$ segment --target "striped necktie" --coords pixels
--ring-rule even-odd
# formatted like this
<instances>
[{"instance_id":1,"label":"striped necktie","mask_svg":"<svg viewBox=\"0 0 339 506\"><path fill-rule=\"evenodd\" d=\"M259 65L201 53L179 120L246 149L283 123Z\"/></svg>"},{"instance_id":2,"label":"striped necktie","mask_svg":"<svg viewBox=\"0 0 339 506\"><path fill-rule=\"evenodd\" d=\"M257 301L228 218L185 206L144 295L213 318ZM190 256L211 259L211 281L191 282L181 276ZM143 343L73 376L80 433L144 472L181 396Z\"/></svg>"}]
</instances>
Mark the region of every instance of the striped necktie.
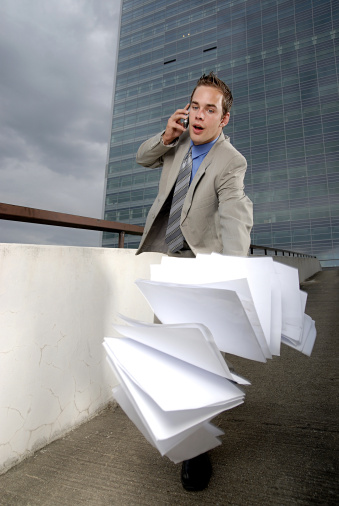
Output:
<instances>
[{"instance_id":1,"label":"striped necktie","mask_svg":"<svg viewBox=\"0 0 339 506\"><path fill-rule=\"evenodd\" d=\"M178 251L183 247L184 239L180 227L181 214L185 198L189 187L192 169L192 147L191 147L183 160L176 183L173 196L167 228L165 240L169 248L169 252L173 253Z\"/></svg>"}]
</instances>

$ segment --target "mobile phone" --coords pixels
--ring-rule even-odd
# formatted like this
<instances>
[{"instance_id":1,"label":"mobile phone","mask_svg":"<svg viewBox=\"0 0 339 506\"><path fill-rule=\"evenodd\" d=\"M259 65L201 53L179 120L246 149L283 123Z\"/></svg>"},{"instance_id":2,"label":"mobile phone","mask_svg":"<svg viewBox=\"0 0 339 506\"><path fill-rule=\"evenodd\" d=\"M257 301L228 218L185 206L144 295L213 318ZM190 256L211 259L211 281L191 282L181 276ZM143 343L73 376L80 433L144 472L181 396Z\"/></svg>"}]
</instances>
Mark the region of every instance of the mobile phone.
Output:
<instances>
[{"instance_id":1,"label":"mobile phone","mask_svg":"<svg viewBox=\"0 0 339 506\"><path fill-rule=\"evenodd\" d=\"M183 125L185 129L187 129L189 124L189 116L186 117L188 118L185 118L182 122Z\"/></svg>"}]
</instances>

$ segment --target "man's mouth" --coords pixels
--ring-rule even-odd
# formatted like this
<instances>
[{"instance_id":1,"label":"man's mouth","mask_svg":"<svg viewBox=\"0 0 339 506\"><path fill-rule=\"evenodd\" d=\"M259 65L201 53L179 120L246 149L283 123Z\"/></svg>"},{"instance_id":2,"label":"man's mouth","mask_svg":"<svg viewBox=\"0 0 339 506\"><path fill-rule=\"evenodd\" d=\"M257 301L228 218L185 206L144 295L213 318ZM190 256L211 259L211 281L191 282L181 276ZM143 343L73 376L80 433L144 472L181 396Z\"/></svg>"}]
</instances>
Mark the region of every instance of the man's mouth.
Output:
<instances>
[{"instance_id":1,"label":"man's mouth","mask_svg":"<svg viewBox=\"0 0 339 506\"><path fill-rule=\"evenodd\" d=\"M193 125L194 129L197 130L202 131L203 129L204 128L199 125Z\"/></svg>"}]
</instances>

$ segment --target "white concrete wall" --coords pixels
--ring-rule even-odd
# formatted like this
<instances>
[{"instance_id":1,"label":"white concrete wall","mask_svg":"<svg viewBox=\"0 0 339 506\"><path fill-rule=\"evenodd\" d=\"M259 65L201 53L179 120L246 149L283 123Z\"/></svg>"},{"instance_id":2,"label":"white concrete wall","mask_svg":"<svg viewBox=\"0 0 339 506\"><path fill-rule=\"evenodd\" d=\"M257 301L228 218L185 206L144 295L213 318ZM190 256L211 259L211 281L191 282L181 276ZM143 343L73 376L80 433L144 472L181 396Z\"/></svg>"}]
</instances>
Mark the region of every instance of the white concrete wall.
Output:
<instances>
[{"instance_id":1,"label":"white concrete wall","mask_svg":"<svg viewBox=\"0 0 339 506\"><path fill-rule=\"evenodd\" d=\"M114 383L114 377L106 361L102 343L105 336L114 335L111 324L119 321L118 313L149 322L153 322L153 314L134 282L137 278L149 278L149 264L161 262L161 254L144 254L136 257L134 250L0 244L0 467L0 473L92 416L112 399L111 389Z\"/></svg>"}]
</instances>

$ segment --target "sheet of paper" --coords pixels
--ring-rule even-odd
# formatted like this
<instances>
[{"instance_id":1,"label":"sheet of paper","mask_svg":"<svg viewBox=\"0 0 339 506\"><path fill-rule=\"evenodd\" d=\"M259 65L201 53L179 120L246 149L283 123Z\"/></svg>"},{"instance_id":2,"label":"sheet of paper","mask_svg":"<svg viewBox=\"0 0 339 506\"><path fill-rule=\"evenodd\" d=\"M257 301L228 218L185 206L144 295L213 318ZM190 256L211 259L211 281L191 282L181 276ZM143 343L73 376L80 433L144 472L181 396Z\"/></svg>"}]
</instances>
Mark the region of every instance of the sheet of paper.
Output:
<instances>
[{"instance_id":1,"label":"sheet of paper","mask_svg":"<svg viewBox=\"0 0 339 506\"><path fill-rule=\"evenodd\" d=\"M212 254L211 257L216 270L219 270L219 275L225 276L226 272L228 277L232 275L238 274L238 277L244 277L247 279L256 311L268 345L270 344L271 320L271 306L272 302L271 295L271 275L273 268L273 260L269 257L259 257L255 258L245 257L230 257L216 254ZM207 260L205 257L205 264Z\"/></svg>"},{"instance_id":2,"label":"sheet of paper","mask_svg":"<svg viewBox=\"0 0 339 506\"><path fill-rule=\"evenodd\" d=\"M142 326L137 325L133 326L125 326L114 325L114 328L121 334L162 352L203 369L226 378L233 379L228 367L214 341L208 328L200 324L184 325L147 324Z\"/></svg>"},{"instance_id":3,"label":"sheet of paper","mask_svg":"<svg viewBox=\"0 0 339 506\"><path fill-rule=\"evenodd\" d=\"M161 455L166 456L175 463L192 458L200 454L210 450L221 444L219 436L224 435L222 431L210 423L206 422L197 427L193 433L182 439L177 437L174 443L172 439L163 441L155 441L151 433L149 432L136 411L122 387L119 385L113 389L113 395L126 414L139 430L150 444L157 448Z\"/></svg>"},{"instance_id":4,"label":"sheet of paper","mask_svg":"<svg viewBox=\"0 0 339 506\"><path fill-rule=\"evenodd\" d=\"M213 425L206 423L185 439L176 446L166 453L166 456L171 459L175 463L177 463L193 458L214 448L221 445L221 441L216 436L213 431Z\"/></svg>"},{"instance_id":5,"label":"sheet of paper","mask_svg":"<svg viewBox=\"0 0 339 506\"><path fill-rule=\"evenodd\" d=\"M271 319L271 294L270 277L273 271L273 260L268 257L259 258L237 257L218 255L219 254L206 255L198 254L195 259L181 259L170 257L163 257L161 264L151 268L151 279L155 281L159 281L182 284L204 284L225 281L234 281L246 278L248 283L252 298L267 344L270 345Z\"/></svg>"},{"instance_id":6,"label":"sheet of paper","mask_svg":"<svg viewBox=\"0 0 339 506\"><path fill-rule=\"evenodd\" d=\"M154 400L163 411L175 411L201 408L218 405L243 396L243 392L227 379L204 370L158 351L128 338L123 339L108 338L104 339L109 348L108 353L133 382Z\"/></svg>"},{"instance_id":7,"label":"sheet of paper","mask_svg":"<svg viewBox=\"0 0 339 506\"><path fill-rule=\"evenodd\" d=\"M304 315L306 307L307 299L308 295L307 292L300 290L299 292L300 296L301 306L301 310Z\"/></svg>"},{"instance_id":8,"label":"sheet of paper","mask_svg":"<svg viewBox=\"0 0 339 506\"><path fill-rule=\"evenodd\" d=\"M247 279L235 279L237 280L215 282L197 285L188 285L190 286L194 286L210 288L216 288L222 290L227 290L235 292L239 298L254 332L260 345L264 352L265 356L270 357L270 351L258 317L258 315L252 298Z\"/></svg>"},{"instance_id":9,"label":"sheet of paper","mask_svg":"<svg viewBox=\"0 0 339 506\"><path fill-rule=\"evenodd\" d=\"M302 351L302 353L308 356L311 356L315 342L317 333L314 320L313 320L307 315L304 316L308 317L311 321L311 323L309 331L308 331Z\"/></svg>"},{"instance_id":10,"label":"sheet of paper","mask_svg":"<svg viewBox=\"0 0 339 506\"><path fill-rule=\"evenodd\" d=\"M282 327L282 302L281 287L278 275L274 271L271 276L271 295L272 299L271 312L271 321L270 344L270 348L272 355L280 356L280 350Z\"/></svg>"},{"instance_id":11,"label":"sheet of paper","mask_svg":"<svg viewBox=\"0 0 339 506\"><path fill-rule=\"evenodd\" d=\"M154 402L152 398L136 385L121 368L108 357L109 362L123 389L127 395L143 424L152 435L155 441L169 440L171 438L172 447L176 445L179 441L191 434L203 423L210 420L221 412L243 403L243 398L238 398L231 402L226 402L221 405L193 410L188 410L169 412L165 412Z\"/></svg>"},{"instance_id":12,"label":"sheet of paper","mask_svg":"<svg viewBox=\"0 0 339 506\"><path fill-rule=\"evenodd\" d=\"M274 267L279 277L282 293L282 335L293 340L297 343L301 341L303 322L303 314L301 303L298 270L289 266L282 264L278 262L274 262Z\"/></svg>"},{"instance_id":13,"label":"sheet of paper","mask_svg":"<svg viewBox=\"0 0 339 506\"><path fill-rule=\"evenodd\" d=\"M121 334L127 337L132 337L137 340L154 348L172 355L173 356L214 373L228 378L241 385L251 385L250 381L230 370L224 358L221 354L215 342L211 333L207 327L201 324L153 324L137 321L120 314L120 318L130 325L137 328L136 333L132 335L124 325ZM207 349L203 348L206 353L202 358L201 348L194 343L188 346L184 339L184 334L181 334L181 329L190 329L199 330L209 346L209 352L207 353ZM171 342L169 343L165 342L168 336L166 330L166 336L162 334L162 329L169 329L176 337L178 329L180 333L180 339L175 339L175 344ZM154 332L156 339L146 331L151 328L155 328ZM145 332L139 333L140 328L145 329ZM117 329L120 326L112 326ZM213 354L210 358L209 353Z\"/></svg>"},{"instance_id":14,"label":"sheet of paper","mask_svg":"<svg viewBox=\"0 0 339 506\"><path fill-rule=\"evenodd\" d=\"M304 314L304 323L303 327L301 340L297 343L292 339L282 336L282 343L287 345L298 351L299 351L308 356L310 356L312 352L316 337L316 333L315 322L306 314Z\"/></svg>"},{"instance_id":15,"label":"sheet of paper","mask_svg":"<svg viewBox=\"0 0 339 506\"><path fill-rule=\"evenodd\" d=\"M142 280L137 280L136 283L148 301L158 318L164 323L189 323L196 322L204 324L211 332L219 350L246 358L263 362L271 356L269 349L263 350L259 343L239 298L235 292L226 290L186 285L186 286Z\"/></svg>"},{"instance_id":16,"label":"sheet of paper","mask_svg":"<svg viewBox=\"0 0 339 506\"><path fill-rule=\"evenodd\" d=\"M153 264L150 266L151 280L156 281L191 284L203 282L210 282L209 277L203 277L201 282L197 277L196 268L196 258L191 258L183 259L163 256L160 264ZM211 280L215 282L219 280Z\"/></svg>"},{"instance_id":17,"label":"sheet of paper","mask_svg":"<svg viewBox=\"0 0 339 506\"><path fill-rule=\"evenodd\" d=\"M151 433L139 415L136 408L130 400L127 393L121 385L118 385L112 389L113 396L125 413L143 435L147 441L151 444L156 447L156 443Z\"/></svg>"}]
</instances>

